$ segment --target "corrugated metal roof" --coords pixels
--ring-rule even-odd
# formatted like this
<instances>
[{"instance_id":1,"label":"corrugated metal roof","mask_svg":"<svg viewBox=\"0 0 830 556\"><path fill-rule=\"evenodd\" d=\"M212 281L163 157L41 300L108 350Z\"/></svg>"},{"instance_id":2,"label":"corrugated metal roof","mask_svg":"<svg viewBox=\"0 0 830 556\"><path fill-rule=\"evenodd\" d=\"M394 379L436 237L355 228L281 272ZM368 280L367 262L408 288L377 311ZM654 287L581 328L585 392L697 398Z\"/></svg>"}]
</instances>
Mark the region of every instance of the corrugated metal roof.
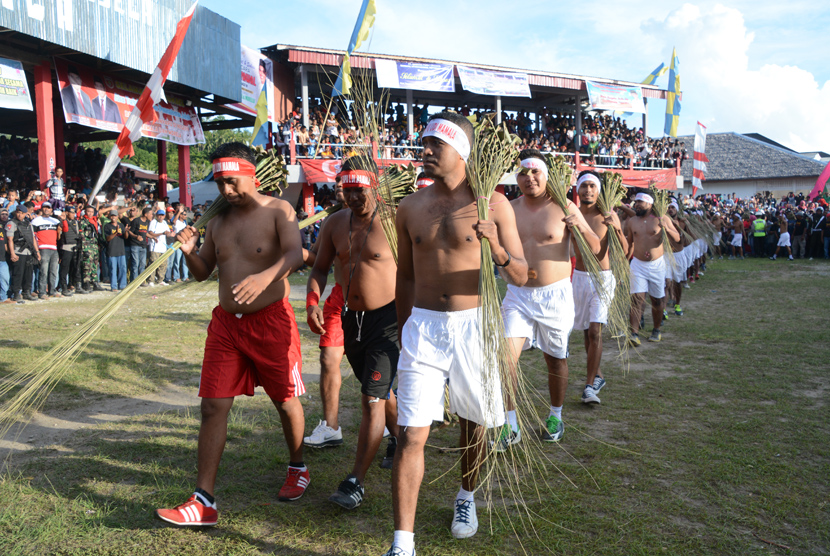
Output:
<instances>
[{"instance_id":1,"label":"corrugated metal roof","mask_svg":"<svg viewBox=\"0 0 830 556\"><path fill-rule=\"evenodd\" d=\"M652 98L665 99L667 91L654 86L604 78L573 75L567 74L463 62L395 55L358 53L350 56L350 63L353 68L373 69L373 60L378 58L427 63L449 63L490 70L526 73L530 84L534 86L578 90L585 90L584 81L589 81L626 86L637 86L642 88L644 97ZM341 65L345 51L298 46L277 44L262 50L279 50L288 51L288 61L293 63L336 67Z\"/></svg>"}]
</instances>

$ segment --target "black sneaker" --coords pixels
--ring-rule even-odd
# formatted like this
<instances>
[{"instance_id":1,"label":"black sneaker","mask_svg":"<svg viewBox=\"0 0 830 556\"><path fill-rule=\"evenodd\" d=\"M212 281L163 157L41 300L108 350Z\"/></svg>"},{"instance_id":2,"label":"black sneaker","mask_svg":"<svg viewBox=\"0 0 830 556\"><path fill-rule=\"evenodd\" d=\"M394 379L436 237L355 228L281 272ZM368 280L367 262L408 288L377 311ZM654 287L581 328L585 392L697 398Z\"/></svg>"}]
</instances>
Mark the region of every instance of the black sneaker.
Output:
<instances>
[{"instance_id":1,"label":"black sneaker","mask_svg":"<svg viewBox=\"0 0 830 556\"><path fill-rule=\"evenodd\" d=\"M396 438L390 436L386 450L386 454L381 462L380 467L384 469L392 469L393 467L394 457L396 452L397 442Z\"/></svg>"},{"instance_id":2,"label":"black sneaker","mask_svg":"<svg viewBox=\"0 0 830 556\"><path fill-rule=\"evenodd\" d=\"M349 474L345 480L341 482L336 492L328 498L329 500L346 509L351 510L356 508L362 503L364 495L364 488L359 483L355 475Z\"/></svg>"}]
</instances>

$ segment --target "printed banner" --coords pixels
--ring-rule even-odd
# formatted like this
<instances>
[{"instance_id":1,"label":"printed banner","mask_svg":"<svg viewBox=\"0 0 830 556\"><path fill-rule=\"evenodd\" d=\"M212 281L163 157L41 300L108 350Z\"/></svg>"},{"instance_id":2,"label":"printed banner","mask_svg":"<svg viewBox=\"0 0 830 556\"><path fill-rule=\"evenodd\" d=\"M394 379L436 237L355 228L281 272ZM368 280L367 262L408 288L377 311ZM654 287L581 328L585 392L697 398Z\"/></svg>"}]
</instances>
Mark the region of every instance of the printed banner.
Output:
<instances>
[{"instance_id":1,"label":"printed banner","mask_svg":"<svg viewBox=\"0 0 830 556\"><path fill-rule=\"evenodd\" d=\"M633 87L613 85L586 81L586 86L592 109L618 111L633 113L645 113L645 107L642 94L642 89L639 87Z\"/></svg>"},{"instance_id":2,"label":"printed banner","mask_svg":"<svg viewBox=\"0 0 830 556\"><path fill-rule=\"evenodd\" d=\"M33 107L27 82L21 62L4 58L0 58L0 108L5 108L33 111Z\"/></svg>"},{"instance_id":3,"label":"printed banner","mask_svg":"<svg viewBox=\"0 0 830 556\"><path fill-rule=\"evenodd\" d=\"M142 92L145 86L96 72L90 68L69 64L61 59L55 59L55 63L64 113L66 121L104 130L120 132ZM194 108L186 106L183 99L172 95L154 106L156 121L144 123L141 128L141 136L170 142L181 145L193 145L206 142L199 118Z\"/></svg>"},{"instance_id":4,"label":"printed banner","mask_svg":"<svg viewBox=\"0 0 830 556\"><path fill-rule=\"evenodd\" d=\"M378 88L406 89L455 93L455 86L453 72L453 64L446 64L411 62L407 62L384 59L375 59L375 65Z\"/></svg>"},{"instance_id":5,"label":"printed banner","mask_svg":"<svg viewBox=\"0 0 830 556\"><path fill-rule=\"evenodd\" d=\"M341 160L335 159L299 159L298 161L305 175L304 181L307 183L319 183L334 182L337 174L340 170L341 166ZM405 159L381 159L376 162L381 169L395 164L403 166L411 164L417 167L422 165L422 162Z\"/></svg>"},{"instance_id":6,"label":"printed banner","mask_svg":"<svg viewBox=\"0 0 830 556\"><path fill-rule=\"evenodd\" d=\"M498 72L456 65L460 77L463 89L476 94L497 96L531 97L527 73Z\"/></svg>"},{"instance_id":7,"label":"printed banner","mask_svg":"<svg viewBox=\"0 0 830 556\"><path fill-rule=\"evenodd\" d=\"M268 121L275 122L273 74L273 62L258 50L249 48L243 45L241 49L241 102L227 105L231 108L253 116L257 115L257 104L264 89L266 97L268 112Z\"/></svg>"}]
</instances>

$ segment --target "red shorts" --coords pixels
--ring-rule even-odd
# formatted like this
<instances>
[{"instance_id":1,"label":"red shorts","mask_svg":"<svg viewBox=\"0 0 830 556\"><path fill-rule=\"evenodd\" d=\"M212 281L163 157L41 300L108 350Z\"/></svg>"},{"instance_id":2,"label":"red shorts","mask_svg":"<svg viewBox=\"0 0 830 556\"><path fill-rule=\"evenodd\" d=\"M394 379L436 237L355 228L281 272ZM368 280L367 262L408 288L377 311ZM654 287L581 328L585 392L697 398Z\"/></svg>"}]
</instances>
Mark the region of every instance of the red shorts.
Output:
<instances>
[{"instance_id":1,"label":"red shorts","mask_svg":"<svg viewBox=\"0 0 830 556\"><path fill-rule=\"evenodd\" d=\"M205 398L226 398L241 395L253 396L255 387L261 385L274 401L282 402L303 394L306 390L301 376L301 344L293 309L288 300L282 299L252 314L236 315L228 312L218 306L214 309L208 329L200 381L199 396Z\"/></svg>"},{"instance_id":2,"label":"red shorts","mask_svg":"<svg viewBox=\"0 0 830 556\"><path fill-rule=\"evenodd\" d=\"M324 320L324 327L327 332L320 337L319 347L344 347L344 336L342 326L342 310L344 306L344 301L342 289L339 283L336 283L324 304L323 310Z\"/></svg>"}]
</instances>

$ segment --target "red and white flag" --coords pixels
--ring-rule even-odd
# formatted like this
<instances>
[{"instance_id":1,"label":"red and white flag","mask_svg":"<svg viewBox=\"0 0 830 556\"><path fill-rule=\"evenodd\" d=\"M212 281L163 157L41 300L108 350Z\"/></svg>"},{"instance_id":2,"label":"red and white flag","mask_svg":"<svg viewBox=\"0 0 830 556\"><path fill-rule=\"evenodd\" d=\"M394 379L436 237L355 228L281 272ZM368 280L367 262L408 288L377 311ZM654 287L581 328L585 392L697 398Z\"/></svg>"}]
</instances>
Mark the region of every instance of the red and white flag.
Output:
<instances>
[{"instance_id":1,"label":"red and white flag","mask_svg":"<svg viewBox=\"0 0 830 556\"><path fill-rule=\"evenodd\" d=\"M197 0L177 24L175 34L130 114L113 148L110 152L90 198L94 197L112 174L124 156L134 156L132 144L141 137L141 129L144 124L157 119L154 107L164 96L162 88L177 56L191 22L193 15L198 4Z\"/></svg>"},{"instance_id":2,"label":"red and white flag","mask_svg":"<svg viewBox=\"0 0 830 556\"><path fill-rule=\"evenodd\" d=\"M693 171L692 183L693 191L695 197L697 189L703 189L701 180L705 180L704 172L706 171L706 164L709 160L705 153L706 131L706 127L698 121L695 134L694 148Z\"/></svg>"}]
</instances>

